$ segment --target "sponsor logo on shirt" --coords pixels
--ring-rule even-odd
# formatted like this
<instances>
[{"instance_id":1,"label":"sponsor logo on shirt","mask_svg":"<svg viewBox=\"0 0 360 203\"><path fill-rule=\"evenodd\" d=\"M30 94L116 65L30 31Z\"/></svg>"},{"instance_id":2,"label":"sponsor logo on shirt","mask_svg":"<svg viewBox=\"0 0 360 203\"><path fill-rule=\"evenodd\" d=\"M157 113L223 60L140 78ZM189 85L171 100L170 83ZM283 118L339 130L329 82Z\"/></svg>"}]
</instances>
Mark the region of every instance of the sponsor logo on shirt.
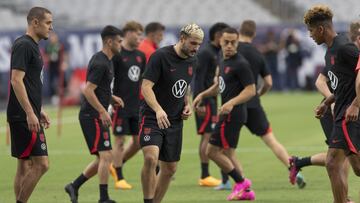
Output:
<instances>
[{"instance_id":1,"label":"sponsor logo on shirt","mask_svg":"<svg viewBox=\"0 0 360 203\"><path fill-rule=\"evenodd\" d=\"M220 76L219 79L219 85L220 93L223 93L224 89L225 91L226 86L224 80L222 76Z\"/></svg>"},{"instance_id":2,"label":"sponsor logo on shirt","mask_svg":"<svg viewBox=\"0 0 360 203\"><path fill-rule=\"evenodd\" d=\"M328 76L331 83L331 87L334 91L337 87L338 83L338 79L336 75L331 71L328 71Z\"/></svg>"},{"instance_id":3,"label":"sponsor logo on shirt","mask_svg":"<svg viewBox=\"0 0 360 203\"><path fill-rule=\"evenodd\" d=\"M140 68L138 66L134 65L130 67L128 71L128 76L131 81L136 82L139 80L140 72Z\"/></svg>"},{"instance_id":4,"label":"sponsor logo on shirt","mask_svg":"<svg viewBox=\"0 0 360 203\"><path fill-rule=\"evenodd\" d=\"M174 96L174 97L178 98L182 98L185 94L187 88L187 84L185 80L181 79L177 81L176 82L173 86L172 88L172 92Z\"/></svg>"}]
</instances>

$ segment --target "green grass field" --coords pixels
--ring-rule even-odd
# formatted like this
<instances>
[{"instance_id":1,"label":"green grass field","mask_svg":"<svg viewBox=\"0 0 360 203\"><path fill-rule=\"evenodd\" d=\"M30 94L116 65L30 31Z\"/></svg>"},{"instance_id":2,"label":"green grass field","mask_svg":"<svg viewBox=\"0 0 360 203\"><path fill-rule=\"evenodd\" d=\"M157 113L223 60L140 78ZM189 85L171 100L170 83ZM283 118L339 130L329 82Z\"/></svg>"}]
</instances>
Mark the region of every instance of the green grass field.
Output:
<instances>
[{"instance_id":1,"label":"green grass field","mask_svg":"<svg viewBox=\"0 0 360 203\"><path fill-rule=\"evenodd\" d=\"M288 171L264 144L260 139L252 135L244 128L241 133L237 154L243 165L245 176L251 179L256 193L256 202L271 203L332 203L331 189L325 168L319 167L313 167L305 168L302 172L307 182L306 188L301 190L288 182ZM317 93L288 93L284 94L274 93L263 97L262 102L276 136L292 155L306 156L319 152L325 151L327 148L324 142L324 137L318 121L314 118L313 109L319 102L321 98ZM56 126L54 125L46 132L50 162L50 170L41 180L31 198L29 202L34 203L64 203L69 202L68 198L63 189L64 185L80 174L83 169L93 158L89 154L77 120L78 108L67 108L63 114L64 118L63 133L61 137L56 137ZM176 179L172 182L163 202L174 203L210 203L226 202L227 191L215 191L211 188L204 188L197 185L200 172L200 164L198 156L198 149L199 137L195 133L195 122L192 118L185 123L182 157L176 175ZM8 203L15 202L12 186L16 168L16 159L10 157L10 148L5 145L5 113L1 113L0 118L1 125L0 148L0 203ZM126 163L124 170L124 174L128 182L135 187L128 191L114 190L112 178L109 185L111 197L119 202L128 203L135 202L142 203L142 195L140 179L140 172L143 162L141 152L135 158ZM95 177L84 185L80 190L79 203L95 203L98 199L98 179ZM350 172L349 183L349 195L358 202L359 179ZM219 170L211 161L211 174L216 177L220 177ZM55 124L56 113L55 109L49 108L48 111Z\"/></svg>"}]
</instances>

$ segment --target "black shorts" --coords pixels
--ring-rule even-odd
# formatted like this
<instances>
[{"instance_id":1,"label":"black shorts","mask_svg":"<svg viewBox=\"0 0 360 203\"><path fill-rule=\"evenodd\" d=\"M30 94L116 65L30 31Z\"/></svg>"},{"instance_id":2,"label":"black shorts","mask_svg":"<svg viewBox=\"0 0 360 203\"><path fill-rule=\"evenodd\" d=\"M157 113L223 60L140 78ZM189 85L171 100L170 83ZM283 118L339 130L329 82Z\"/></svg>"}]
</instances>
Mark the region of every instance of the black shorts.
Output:
<instances>
[{"instance_id":1,"label":"black shorts","mask_svg":"<svg viewBox=\"0 0 360 203\"><path fill-rule=\"evenodd\" d=\"M212 133L215 127L216 123L218 119L217 112L217 105L215 99L211 99L213 98L209 99L207 103L205 104L206 112L205 116L200 116L196 114L195 115L197 129L197 133L200 135L202 135L205 133Z\"/></svg>"},{"instance_id":2,"label":"black shorts","mask_svg":"<svg viewBox=\"0 0 360 203\"><path fill-rule=\"evenodd\" d=\"M182 140L183 122L181 121L175 122L171 122L171 126L166 129L160 129L157 124L156 120L151 119L147 119L144 116L140 125L139 138L139 142L141 147L153 145L158 146L160 151L159 154L159 160L166 162L176 162L180 160L182 145Z\"/></svg>"},{"instance_id":3,"label":"black shorts","mask_svg":"<svg viewBox=\"0 0 360 203\"><path fill-rule=\"evenodd\" d=\"M112 127L113 133L115 136L130 135L138 135L139 131L139 117L137 116L130 116L126 115L126 113L123 108L115 108L114 112L112 116Z\"/></svg>"},{"instance_id":4,"label":"black shorts","mask_svg":"<svg viewBox=\"0 0 360 203\"><path fill-rule=\"evenodd\" d=\"M80 119L80 124L89 150L91 154L98 154L99 151L107 151L112 149L111 145L111 141L109 136L110 134L109 128L103 126L101 120L99 119L93 118L95 119Z\"/></svg>"},{"instance_id":5,"label":"black shorts","mask_svg":"<svg viewBox=\"0 0 360 203\"><path fill-rule=\"evenodd\" d=\"M256 135L259 136L263 136L270 132L271 132L271 130L269 122L263 109L261 105L258 106L260 107L254 108L247 108L247 121L245 124L245 126L249 129L251 133Z\"/></svg>"},{"instance_id":6,"label":"black shorts","mask_svg":"<svg viewBox=\"0 0 360 203\"><path fill-rule=\"evenodd\" d=\"M211 136L209 142L211 144L225 149L232 148L236 148L238 143L241 128L244 122L240 122L239 114L235 113L231 112L233 113L231 113L227 115L221 115L215 127L214 133Z\"/></svg>"},{"instance_id":7,"label":"black shorts","mask_svg":"<svg viewBox=\"0 0 360 203\"><path fill-rule=\"evenodd\" d=\"M333 128L334 121L333 116L331 110L331 108L328 108L328 109L325 113L323 117L320 118L320 123L326 138L325 142L328 146L329 145L329 141L331 137Z\"/></svg>"},{"instance_id":8,"label":"black shorts","mask_svg":"<svg viewBox=\"0 0 360 203\"><path fill-rule=\"evenodd\" d=\"M333 130L331 136L329 140L329 148L334 148L341 149L345 150L346 154L354 153L358 153L360 149L360 123L359 121L355 122L350 122L346 123L344 119L340 122L335 122L333 128Z\"/></svg>"},{"instance_id":9,"label":"black shorts","mask_svg":"<svg viewBox=\"0 0 360 203\"><path fill-rule=\"evenodd\" d=\"M9 122L11 138L11 148L12 156L21 159L26 159L32 156L47 156L48 154L47 149L46 138L42 127L38 133L29 131L27 122Z\"/></svg>"}]
</instances>

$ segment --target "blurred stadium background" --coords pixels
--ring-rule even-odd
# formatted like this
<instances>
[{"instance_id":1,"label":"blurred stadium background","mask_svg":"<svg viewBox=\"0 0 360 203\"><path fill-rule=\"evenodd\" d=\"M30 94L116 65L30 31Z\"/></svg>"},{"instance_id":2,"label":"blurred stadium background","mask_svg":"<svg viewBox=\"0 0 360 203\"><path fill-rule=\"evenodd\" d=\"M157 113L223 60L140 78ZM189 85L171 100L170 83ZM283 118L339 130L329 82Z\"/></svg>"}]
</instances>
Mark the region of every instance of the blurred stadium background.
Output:
<instances>
[{"instance_id":1,"label":"blurred stadium background","mask_svg":"<svg viewBox=\"0 0 360 203\"><path fill-rule=\"evenodd\" d=\"M186 23L195 22L202 26L207 34L208 29L214 22L224 22L238 28L243 20L250 19L255 20L257 24L256 46L264 53L274 80L273 92L291 92L288 94L274 93L263 100L273 126L281 141L289 150L291 154L307 155L326 150L321 130L317 122L313 118L312 109L322 98L315 93L307 93L303 91L314 91L314 81L324 64L325 47L315 46L302 22L304 12L314 4L321 3L328 4L334 13L335 29L339 32L346 32L349 24L352 20L359 20L359 0L322 0L180 0L50 0L0 0L0 168L5 168L0 176L0 203L13 202L11 183L15 168L15 160L10 157L9 148L4 145L6 128L6 108L11 46L14 40L25 32L27 11L34 6L42 6L51 10L54 18L54 29L64 47L59 68L65 72L65 94L60 103L64 105L76 105L79 100L80 89L85 79L86 66L91 56L101 48L100 30L106 25L110 24L121 27L126 21L135 20L145 25L155 20L166 26L165 37L160 46L176 43L178 29ZM248 132L244 131L245 137L240 140L248 144L244 148L240 148L239 156L245 168L250 168L246 175L254 177L255 188L259 193L259 202L331 202L331 193L328 178L324 169L311 169L304 173L307 180L312 180L306 192L292 189L287 181L287 173L268 150L252 136L245 138ZM88 154L76 119L78 111L77 106L64 111L63 116L70 119L65 121L62 139L55 138L56 131L53 127L47 132L52 168L40 185L32 200L37 203L68 202L61 188L72 177L78 174L86 162L92 158ZM185 131L184 153L183 160L187 160L180 167L177 178L164 202L222 202L225 192L215 194L210 190L188 187L196 184L198 174L197 139L192 139L195 133L194 122L191 118L186 126ZM139 166L142 161L138 155L134 162L129 162L128 171L129 181L135 183L135 190L128 193L128 201L124 200L124 192L114 195L121 202L139 202L140 198ZM57 113L52 106L59 103L58 93L51 91L49 68L46 63L44 75L44 100L52 117L55 118ZM96 200L97 189L95 183L86 187L87 192L81 197L89 202ZM358 195L355 185L359 186L357 181L350 181L350 196ZM184 201L181 196L193 191L193 196ZM44 40L40 45L44 54L45 48L49 42ZM291 69L296 69L297 75L288 74ZM259 163L268 163L268 159L273 160L273 164L261 165ZM289 56L296 53L295 63ZM65 167L69 163L73 164L69 168ZM295 115L295 119L288 119ZM188 175L193 178L188 180ZM46 195L43 191L49 191Z\"/></svg>"}]
</instances>

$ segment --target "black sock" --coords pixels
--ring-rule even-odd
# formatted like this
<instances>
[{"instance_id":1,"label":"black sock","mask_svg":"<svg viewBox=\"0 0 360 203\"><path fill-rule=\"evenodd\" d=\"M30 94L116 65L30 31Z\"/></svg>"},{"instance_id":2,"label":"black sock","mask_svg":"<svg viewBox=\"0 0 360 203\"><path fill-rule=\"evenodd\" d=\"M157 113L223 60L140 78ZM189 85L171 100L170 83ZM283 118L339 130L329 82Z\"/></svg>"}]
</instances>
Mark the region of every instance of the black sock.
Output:
<instances>
[{"instance_id":1,"label":"black sock","mask_svg":"<svg viewBox=\"0 0 360 203\"><path fill-rule=\"evenodd\" d=\"M209 171L209 163L201 163L201 179L205 178L209 176L210 176Z\"/></svg>"},{"instance_id":2,"label":"black sock","mask_svg":"<svg viewBox=\"0 0 360 203\"><path fill-rule=\"evenodd\" d=\"M296 168L301 169L302 167L312 165L311 161L311 157L306 157L300 158L300 156L297 160L296 158L295 164Z\"/></svg>"},{"instance_id":3,"label":"black sock","mask_svg":"<svg viewBox=\"0 0 360 203\"><path fill-rule=\"evenodd\" d=\"M122 172L122 166L115 168L116 169L116 173L117 173L118 180L120 180L124 179Z\"/></svg>"},{"instance_id":4,"label":"black sock","mask_svg":"<svg viewBox=\"0 0 360 203\"><path fill-rule=\"evenodd\" d=\"M108 190L108 185L106 184L99 184L100 194L100 200L103 201L107 200L109 199Z\"/></svg>"},{"instance_id":5,"label":"black sock","mask_svg":"<svg viewBox=\"0 0 360 203\"><path fill-rule=\"evenodd\" d=\"M16 203L24 203L22 202L18 200L17 199Z\"/></svg>"},{"instance_id":6,"label":"black sock","mask_svg":"<svg viewBox=\"0 0 360 203\"><path fill-rule=\"evenodd\" d=\"M156 167L156 174L157 176L160 171L160 166L158 164Z\"/></svg>"},{"instance_id":7,"label":"black sock","mask_svg":"<svg viewBox=\"0 0 360 203\"><path fill-rule=\"evenodd\" d=\"M153 203L153 199L144 199L144 203Z\"/></svg>"},{"instance_id":8,"label":"black sock","mask_svg":"<svg viewBox=\"0 0 360 203\"><path fill-rule=\"evenodd\" d=\"M244 179L239 172L237 172L235 168L227 174L229 175L229 176L233 178L233 180L237 183L243 182L244 180Z\"/></svg>"},{"instance_id":9,"label":"black sock","mask_svg":"<svg viewBox=\"0 0 360 203\"><path fill-rule=\"evenodd\" d=\"M77 191L81 186L83 184L89 179L83 175L85 174L82 174L72 182L72 184Z\"/></svg>"},{"instance_id":10,"label":"black sock","mask_svg":"<svg viewBox=\"0 0 360 203\"><path fill-rule=\"evenodd\" d=\"M224 184L226 184L229 179L228 174L227 174L221 170L222 182Z\"/></svg>"}]
</instances>

